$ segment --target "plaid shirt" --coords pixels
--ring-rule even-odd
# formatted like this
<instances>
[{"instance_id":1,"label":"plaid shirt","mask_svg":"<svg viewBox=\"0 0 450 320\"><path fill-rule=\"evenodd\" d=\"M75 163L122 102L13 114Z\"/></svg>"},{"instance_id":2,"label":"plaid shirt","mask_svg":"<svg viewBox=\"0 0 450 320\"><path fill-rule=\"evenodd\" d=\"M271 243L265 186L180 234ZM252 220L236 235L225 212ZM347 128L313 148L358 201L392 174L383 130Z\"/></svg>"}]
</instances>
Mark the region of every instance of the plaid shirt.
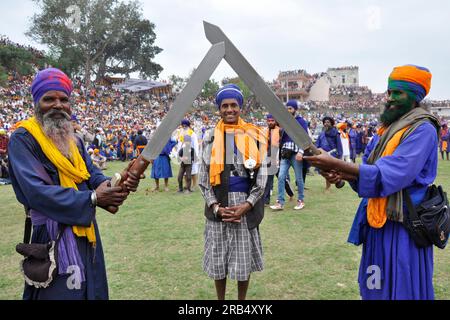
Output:
<instances>
[{"instance_id":1,"label":"plaid shirt","mask_svg":"<svg viewBox=\"0 0 450 320\"><path fill-rule=\"evenodd\" d=\"M203 142L202 147L203 152L199 172L199 187L208 207L215 203L219 203L210 184L209 171L209 166L206 162L206 159L210 159L211 154L208 151L207 145L211 143L209 139L205 139ZM259 169L256 178L256 182L250 191L250 193L245 201L249 202L253 207L259 199L263 196L267 179L267 161L263 161L263 163ZM239 153L239 156L233 156L235 169L240 177L248 177L247 171L242 163L244 161L237 161L242 157ZM234 202L231 198L236 197L235 192L229 192L229 202ZM210 135L213 131L211 129Z\"/></svg>"}]
</instances>

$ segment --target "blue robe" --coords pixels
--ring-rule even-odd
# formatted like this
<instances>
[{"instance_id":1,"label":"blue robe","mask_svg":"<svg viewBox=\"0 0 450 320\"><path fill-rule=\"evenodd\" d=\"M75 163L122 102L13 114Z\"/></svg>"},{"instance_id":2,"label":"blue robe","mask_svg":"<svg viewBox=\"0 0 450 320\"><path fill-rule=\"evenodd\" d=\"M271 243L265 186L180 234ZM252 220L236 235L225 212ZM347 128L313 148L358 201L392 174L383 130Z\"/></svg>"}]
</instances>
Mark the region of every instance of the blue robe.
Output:
<instances>
[{"instance_id":1,"label":"blue robe","mask_svg":"<svg viewBox=\"0 0 450 320\"><path fill-rule=\"evenodd\" d=\"M350 145L350 159L355 160L357 155L357 144L358 134L356 130L352 128L350 129L349 130L348 134Z\"/></svg>"},{"instance_id":2,"label":"blue robe","mask_svg":"<svg viewBox=\"0 0 450 320\"><path fill-rule=\"evenodd\" d=\"M78 139L78 148L90 174L89 180L77 185L78 191L72 188L64 188L59 185L59 178L56 167L52 164L44 154L40 146L31 134L23 128L18 128L12 136L9 145L10 172L13 187L18 201L27 208L35 210L47 217L60 223L71 226L76 225L89 226L92 221L95 227L96 239L96 249L92 248L86 237L75 237L78 249L85 268L85 275L86 281L82 282L80 289L68 289L67 284L68 275L58 275L47 289L37 289L26 284L23 296L24 299L56 299L61 300L68 299L72 300L85 299L108 299L108 287L101 239L95 217L96 210L91 203L91 192L107 179L99 169L94 166L81 141ZM45 224L34 226L31 239L31 243L47 243L50 238Z\"/></svg>"},{"instance_id":3,"label":"blue robe","mask_svg":"<svg viewBox=\"0 0 450 320\"><path fill-rule=\"evenodd\" d=\"M173 177L173 175L170 163L170 153L177 143L176 141L170 139L163 149L161 153L154 161L151 171L151 179L157 179L168 178Z\"/></svg>"},{"instance_id":4,"label":"blue robe","mask_svg":"<svg viewBox=\"0 0 450 320\"><path fill-rule=\"evenodd\" d=\"M438 140L436 128L431 123L425 123L420 126L398 146L393 155L381 158L372 165L366 164L367 158L379 140L379 136L375 135L367 147L360 170L358 181L351 183L352 188L363 198L358 209L350 232L348 241L356 245L363 244L362 254L358 279L362 299L434 299L433 280L433 247L418 248L401 223L388 220L382 228L377 229L369 226L367 220L367 208L368 198L385 197L407 187L414 204L420 203L424 197L428 185L433 183L437 173L437 154ZM379 289L368 286L374 275L373 266L379 267L381 284ZM403 210L407 212L405 203Z\"/></svg>"},{"instance_id":5,"label":"blue robe","mask_svg":"<svg viewBox=\"0 0 450 320\"><path fill-rule=\"evenodd\" d=\"M338 131L334 126L330 130L321 132L316 142L316 146L323 149L324 151L328 152L335 149L335 150L337 150L330 154L337 158L341 158L342 152L342 145L339 132Z\"/></svg>"}]
</instances>

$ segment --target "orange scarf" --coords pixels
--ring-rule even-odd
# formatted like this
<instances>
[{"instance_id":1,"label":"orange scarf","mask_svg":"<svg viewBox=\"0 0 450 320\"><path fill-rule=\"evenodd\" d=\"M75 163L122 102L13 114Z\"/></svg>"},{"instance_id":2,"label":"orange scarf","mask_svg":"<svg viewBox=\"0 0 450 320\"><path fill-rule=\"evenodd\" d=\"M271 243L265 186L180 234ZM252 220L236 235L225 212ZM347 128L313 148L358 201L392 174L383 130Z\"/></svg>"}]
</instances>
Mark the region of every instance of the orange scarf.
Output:
<instances>
[{"instance_id":1,"label":"orange scarf","mask_svg":"<svg viewBox=\"0 0 450 320\"><path fill-rule=\"evenodd\" d=\"M388 201L387 197L382 198L371 198L368 200L367 213L367 219L371 227L375 228L379 228L383 227L387 219L386 209ZM381 157L389 156L392 155L400 143L402 137L405 132L410 126L407 126L396 133L389 141ZM381 127L377 132L380 138L387 128Z\"/></svg>"},{"instance_id":2,"label":"orange scarf","mask_svg":"<svg viewBox=\"0 0 450 320\"><path fill-rule=\"evenodd\" d=\"M267 129L267 133L266 135L268 140L270 138L271 144L273 146L278 147L280 139L280 130L279 126L275 126L275 128L271 130L268 127ZM268 135L271 134L271 137Z\"/></svg>"},{"instance_id":3,"label":"orange scarf","mask_svg":"<svg viewBox=\"0 0 450 320\"><path fill-rule=\"evenodd\" d=\"M210 182L211 186L220 185L221 181L220 176L224 169L224 150L225 152L224 141L225 133L234 133L236 147L244 156L244 160L253 159L257 162L256 168L260 167L266 153L266 149L267 141L266 137L260 128L252 124L247 123L240 118L237 125L229 125L220 120L216 126L214 132L214 140L212 148L210 166ZM260 148L258 151L257 141L260 141Z\"/></svg>"},{"instance_id":4,"label":"orange scarf","mask_svg":"<svg viewBox=\"0 0 450 320\"><path fill-rule=\"evenodd\" d=\"M340 131L340 133L342 137L342 138L347 139L348 139L348 133L343 131Z\"/></svg>"}]
</instances>

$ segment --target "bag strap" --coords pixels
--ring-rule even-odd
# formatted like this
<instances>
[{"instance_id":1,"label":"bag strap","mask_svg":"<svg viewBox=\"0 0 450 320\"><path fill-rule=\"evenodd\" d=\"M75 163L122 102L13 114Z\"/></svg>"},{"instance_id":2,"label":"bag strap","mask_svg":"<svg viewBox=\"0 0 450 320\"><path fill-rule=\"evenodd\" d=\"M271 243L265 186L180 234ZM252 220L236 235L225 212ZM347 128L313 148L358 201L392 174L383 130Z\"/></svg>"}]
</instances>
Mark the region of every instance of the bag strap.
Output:
<instances>
[{"instance_id":1,"label":"bag strap","mask_svg":"<svg viewBox=\"0 0 450 320\"><path fill-rule=\"evenodd\" d=\"M409 193L406 188L404 189L403 190L403 196L405 200L407 206L408 212L411 222L413 225L415 227L422 224L422 223L417 213L410 196Z\"/></svg>"},{"instance_id":2,"label":"bag strap","mask_svg":"<svg viewBox=\"0 0 450 320\"><path fill-rule=\"evenodd\" d=\"M31 216L28 209L25 208L25 213L26 215L24 227L24 234L23 243L27 243L26 244L30 243L31 237L31 233L32 225Z\"/></svg>"}]
</instances>

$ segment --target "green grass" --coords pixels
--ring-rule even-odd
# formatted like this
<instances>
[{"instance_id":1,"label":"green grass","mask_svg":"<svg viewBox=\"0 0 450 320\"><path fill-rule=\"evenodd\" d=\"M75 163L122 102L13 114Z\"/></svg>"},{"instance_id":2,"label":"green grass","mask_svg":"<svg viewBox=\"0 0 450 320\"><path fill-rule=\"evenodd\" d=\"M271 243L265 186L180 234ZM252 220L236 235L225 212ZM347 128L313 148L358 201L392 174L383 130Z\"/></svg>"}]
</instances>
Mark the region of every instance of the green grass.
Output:
<instances>
[{"instance_id":1,"label":"green grass","mask_svg":"<svg viewBox=\"0 0 450 320\"><path fill-rule=\"evenodd\" d=\"M190 195L177 195L175 177L169 180L170 192L151 193L146 195L145 189L155 186L153 180L147 178L141 184L138 192L131 195L115 216L100 209L97 214L105 255L111 299L215 299L214 283L202 270L204 218L203 213L204 203L199 190ZM252 274L248 295L248 299L360 299L357 278L361 248L347 243L346 239L359 201L357 196L348 185L341 190L333 189L330 194L324 194L324 181L319 175L307 176L307 188L305 194L306 208L298 212L293 210L294 202L288 202L283 212L273 212L268 208L260 228L264 252L265 271ZM16 200L11 186L0 186L0 202L2 206L0 213L2 224L0 236L0 299L21 299L23 281L18 268L20 257L15 251L15 245L22 241L24 216L22 207ZM435 262L434 285L437 299L450 299L450 251L435 249ZM437 183L442 184L445 190L450 191L450 162L440 161ZM228 281L227 298L237 298L235 282ZM118 162L110 164L106 174L121 170L125 164ZM174 165L174 175L179 170Z\"/></svg>"}]
</instances>

